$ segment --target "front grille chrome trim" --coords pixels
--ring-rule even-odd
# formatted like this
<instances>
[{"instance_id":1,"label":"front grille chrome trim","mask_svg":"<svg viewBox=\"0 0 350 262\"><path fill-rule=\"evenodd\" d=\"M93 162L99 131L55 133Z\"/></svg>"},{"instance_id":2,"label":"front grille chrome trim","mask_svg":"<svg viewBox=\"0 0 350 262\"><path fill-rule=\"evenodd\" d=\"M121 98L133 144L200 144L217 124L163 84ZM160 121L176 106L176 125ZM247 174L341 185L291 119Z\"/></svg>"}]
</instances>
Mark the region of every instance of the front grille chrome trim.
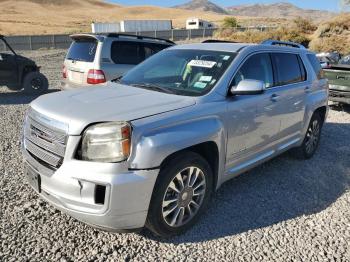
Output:
<instances>
[{"instance_id":1,"label":"front grille chrome trim","mask_svg":"<svg viewBox=\"0 0 350 262\"><path fill-rule=\"evenodd\" d=\"M54 167L59 167L61 164L62 157L57 156L53 154L52 154L38 146L28 140L26 140L24 145L28 152L32 154L38 158L39 159Z\"/></svg>"},{"instance_id":2,"label":"front grille chrome trim","mask_svg":"<svg viewBox=\"0 0 350 262\"><path fill-rule=\"evenodd\" d=\"M30 108L26 117L23 138L23 145L24 149L31 157L31 161L36 161L37 164L54 171L62 165L64 158L68 136L67 134L68 130L68 126L64 124L44 116ZM49 125L53 123L53 127ZM57 127L63 128L61 130Z\"/></svg>"}]
</instances>

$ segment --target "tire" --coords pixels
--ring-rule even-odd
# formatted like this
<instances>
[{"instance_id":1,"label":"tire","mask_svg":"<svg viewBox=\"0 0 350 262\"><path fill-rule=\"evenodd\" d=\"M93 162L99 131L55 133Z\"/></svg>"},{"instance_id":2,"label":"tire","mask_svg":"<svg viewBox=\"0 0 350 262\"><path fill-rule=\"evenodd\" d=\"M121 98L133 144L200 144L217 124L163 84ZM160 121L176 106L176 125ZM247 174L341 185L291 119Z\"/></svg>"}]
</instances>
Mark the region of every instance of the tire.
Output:
<instances>
[{"instance_id":1,"label":"tire","mask_svg":"<svg viewBox=\"0 0 350 262\"><path fill-rule=\"evenodd\" d=\"M206 209L208 203L213 189L213 175L210 167L206 160L197 153L189 152L185 152L175 157L162 167L158 176L153 192L151 200L146 223L146 227L155 234L162 237L168 237L182 233L193 226ZM181 186L181 180L183 181L184 187ZM189 180L188 177L191 171L192 172ZM178 194L173 188L179 191ZM188 181L191 183L188 185Z\"/></svg>"},{"instance_id":2,"label":"tire","mask_svg":"<svg viewBox=\"0 0 350 262\"><path fill-rule=\"evenodd\" d=\"M296 148L293 153L294 153L297 158L302 159L308 159L312 158L316 151L319 145L323 123L321 115L317 112L315 112L312 117L309 124L305 137L301 146Z\"/></svg>"},{"instance_id":3,"label":"tire","mask_svg":"<svg viewBox=\"0 0 350 262\"><path fill-rule=\"evenodd\" d=\"M30 94L34 94L34 95L43 93L47 91L48 89L48 80L42 73L38 72L28 72L30 73L26 74L23 80L23 84L22 85L25 93Z\"/></svg>"}]
</instances>

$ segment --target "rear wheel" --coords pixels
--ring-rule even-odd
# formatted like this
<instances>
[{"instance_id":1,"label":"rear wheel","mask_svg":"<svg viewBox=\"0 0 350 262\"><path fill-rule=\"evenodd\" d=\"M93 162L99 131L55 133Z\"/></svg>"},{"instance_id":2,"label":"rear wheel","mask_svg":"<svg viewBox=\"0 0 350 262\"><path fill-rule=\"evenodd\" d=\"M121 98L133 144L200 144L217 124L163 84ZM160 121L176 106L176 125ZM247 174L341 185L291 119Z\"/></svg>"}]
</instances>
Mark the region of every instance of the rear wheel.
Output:
<instances>
[{"instance_id":1,"label":"rear wheel","mask_svg":"<svg viewBox=\"0 0 350 262\"><path fill-rule=\"evenodd\" d=\"M211 194L213 181L211 168L204 158L195 153L189 152L184 152L183 154L168 162L161 170L155 186L151 201L146 225L151 231L160 236L165 237L180 234L192 226L198 219L205 210Z\"/></svg>"},{"instance_id":2,"label":"rear wheel","mask_svg":"<svg viewBox=\"0 0 350 262\"><path fill-rule=\"evenodd\" d=\"M298 158L305 159L310 159L315 153L319 145L320 140L321 136L321 131L323 123L322 119L319 113L315 112L309 124L305 137L301 146L295 149L295 153Z\"/></svg>"},{"instance_id":3,"label":"rear wheel","mask_svg":"<svg viewBox=\"0 0 350 262\"><path fill-rule=\"evenodd\" d=\"M47 79L42 73L38 72L30 72L24 77L23 82L23 88L25 93L30 94L40 94L46 92L48 89L48 81Z\"/></svg>"}]
</instances>

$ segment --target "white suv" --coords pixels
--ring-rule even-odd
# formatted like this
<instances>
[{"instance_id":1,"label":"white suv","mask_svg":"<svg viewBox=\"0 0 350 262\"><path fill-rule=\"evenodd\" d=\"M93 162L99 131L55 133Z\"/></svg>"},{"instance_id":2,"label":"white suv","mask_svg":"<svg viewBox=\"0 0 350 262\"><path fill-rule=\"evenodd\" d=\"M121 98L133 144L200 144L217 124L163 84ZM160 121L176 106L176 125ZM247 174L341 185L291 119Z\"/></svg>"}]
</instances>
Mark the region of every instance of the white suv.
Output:
<instances>
[{"instance_id":1,"label":"white suv","mask_svg":"<svg viewBox=\"0 0 350 262\"><path fill-rule=\"evenodd\" d=\"M107 34L103 35L85 34L70 35L73 41L69 49L64 62L62 75L64 80L61 83L61 89L65 90L90 85L100 84L119 77L124 74L132 68L154 54L175 44L172 41L158 38L120 34Z\"/></svg>"}]
</instances>

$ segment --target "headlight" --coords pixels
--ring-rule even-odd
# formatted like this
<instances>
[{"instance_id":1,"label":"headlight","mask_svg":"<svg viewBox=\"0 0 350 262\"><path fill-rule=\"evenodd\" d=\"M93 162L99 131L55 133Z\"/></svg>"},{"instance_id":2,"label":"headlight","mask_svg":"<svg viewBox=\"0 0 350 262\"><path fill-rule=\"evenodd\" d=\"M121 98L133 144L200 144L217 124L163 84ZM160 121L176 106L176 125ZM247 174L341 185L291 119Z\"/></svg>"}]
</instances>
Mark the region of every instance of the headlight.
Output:
<instances>
[{"instance_id":1,"label":"headlight","mask_svg":"<svg viewBox=\"0 0 350 262\"><path fill-rule=\"evenodd\" d=\"M97 124L88 128L84 133L82 144L82 159L85 160L99 162L119 162L127 159L130 153L130 146L131 128L129 124L125 122L110 122L108 123Z\"/></svg>"}]
</instances>

